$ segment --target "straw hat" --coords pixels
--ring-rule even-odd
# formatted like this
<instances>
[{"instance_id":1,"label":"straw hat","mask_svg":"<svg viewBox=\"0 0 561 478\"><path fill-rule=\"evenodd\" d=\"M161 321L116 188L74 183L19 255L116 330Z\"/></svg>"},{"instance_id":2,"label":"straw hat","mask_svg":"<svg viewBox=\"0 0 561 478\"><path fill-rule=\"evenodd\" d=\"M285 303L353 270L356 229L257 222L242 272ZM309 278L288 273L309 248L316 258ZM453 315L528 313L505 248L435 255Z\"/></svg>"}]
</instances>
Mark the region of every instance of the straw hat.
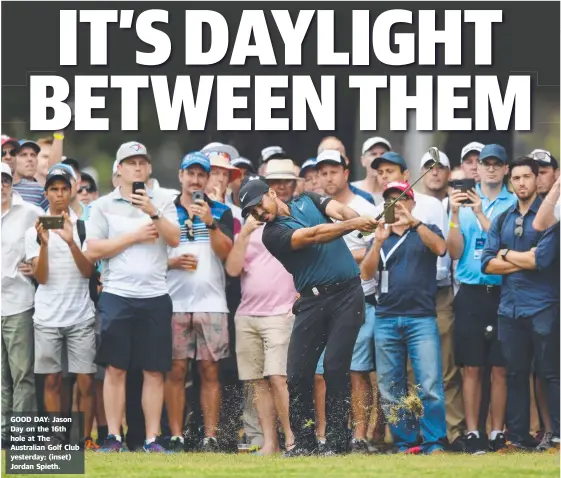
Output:
<instances>
[{"instance_id":1,"label":"straw hat","mask_svg":"<svg viewBox=\"0 0 561 478\"><path fill-rule=\"evenodd\" d=\"M269 180L281 179L296 180L302 179L295 173L295 166L292 160L288 159L270 159L266 164L266 179Z\"/></svg>"}]
</instances>

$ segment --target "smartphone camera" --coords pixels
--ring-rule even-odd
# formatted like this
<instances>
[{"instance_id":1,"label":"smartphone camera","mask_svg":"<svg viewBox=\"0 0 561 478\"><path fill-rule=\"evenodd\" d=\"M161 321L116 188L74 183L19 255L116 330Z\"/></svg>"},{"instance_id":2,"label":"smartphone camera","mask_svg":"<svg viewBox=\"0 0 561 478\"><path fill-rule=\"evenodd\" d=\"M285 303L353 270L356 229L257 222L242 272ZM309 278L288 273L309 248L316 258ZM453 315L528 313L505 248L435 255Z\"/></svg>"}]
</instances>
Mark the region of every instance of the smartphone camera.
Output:
<instances>
[{"instance_id":1,"label":"smartphone camera","mask_svg":"<svg viewBox=\"0 0 561 478\"><path fill-rule=\"evenodd\" d=\"M392 201L387 200L389 201L385 201L384 206L384 215L385 223L388 224L393 224L396 222L395 219L395 203L392 204Z\"/></svg>"},{"instance_id":2,"label":"smartphone camera","mask_svg":"<svg viewBox=\"0 0 561 478\"><path fill-rule=\"evenodd\" d=\"M192 194L192 202L203 201L204 201L204 191L194 191Z\"/></svg>"},{"instance_id":3,"label":"smartphone camera","mask_svg":"<svg viewBox=\"0 0 561 478\"><path fill-rule=\"evenodd\" d=\"M59 230L64 228L64 216L39 216L39 221L42 225L44 230Z\"/></svg>"},{"instance_id":4,"label":"smartphone camera","mask_svg":"<svg viewBox=\"0 0 561 478\"><path fill-rule=\"evenodd\" d=\"M463 193L470 191L475 188L475 179L461 179L459 180L451 181L451 185L454 190L459 190ZM467 199L463 201L462 200L462 204L471 204L471 199Z\"/></svg>"}]
</instances>

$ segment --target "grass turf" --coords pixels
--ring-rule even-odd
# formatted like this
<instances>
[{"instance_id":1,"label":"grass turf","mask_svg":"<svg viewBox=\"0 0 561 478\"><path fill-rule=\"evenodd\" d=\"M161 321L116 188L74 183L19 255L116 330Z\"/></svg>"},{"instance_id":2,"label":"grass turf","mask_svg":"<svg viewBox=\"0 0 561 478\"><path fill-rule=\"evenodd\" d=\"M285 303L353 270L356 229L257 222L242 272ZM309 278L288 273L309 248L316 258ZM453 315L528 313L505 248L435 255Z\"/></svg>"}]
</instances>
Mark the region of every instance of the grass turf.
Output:
<instances>
[{"instance_id":1,"label":"grass turf","mask_svg":"<svg viewBox=\"0 0 561 478\"><path fill-rule=\"evenodd\" d=\"M278 457L259 457L247 455L200 454L193 453L166 455L134 453L105 454L89 452L86 455L86 475L93 477L110 477L121 478L144 477L159 478L246 477L253 478L296 477L300 478L325 477L366 477L370 476L378 478L418 477L459 478L510 478L517 476L542 478L551 477L559 477L560 470L559 455L535 454L511 454L504 456L489 454L481 456L460 455L454 454L434 456L413 456L381 455L285 459ZM5 465L2 465L2 476L5 476ZM21 477L38 475L16 475ZM77 476L75 475L54 475L58 476Z\"/></svg>"}]
</instances>

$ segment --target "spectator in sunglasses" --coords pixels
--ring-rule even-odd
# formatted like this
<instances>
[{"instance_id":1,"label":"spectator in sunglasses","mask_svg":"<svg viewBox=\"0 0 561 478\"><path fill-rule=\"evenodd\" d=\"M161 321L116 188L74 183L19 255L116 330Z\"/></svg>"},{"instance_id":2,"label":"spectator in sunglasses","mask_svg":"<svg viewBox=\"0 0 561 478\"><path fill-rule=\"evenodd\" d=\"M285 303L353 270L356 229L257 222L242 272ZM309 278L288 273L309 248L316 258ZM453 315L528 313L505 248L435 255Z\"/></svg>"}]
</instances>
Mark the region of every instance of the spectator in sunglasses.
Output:
<instances>
[{"instance_id":1,"label":"spectator in sunglasses","mask_svg":"<svg viewBox=\"0 0 561 478\"><path fill-rule=\"evenodd\" d=\"M82 173L80 185L78 189L78 198L83 204L87 205L99 198L99 193L94 178L90 175L86 173Z\"/></svg>"},{"instance_id":2,"label":"spectator in sunglasses","mask_svg":"<svg viewBox=\"0 0 561 478\"><path fill-rule=\"evenodd\" d=\"M6 136L2 136L2 162L7 164L10 167L12 175L14 175L16 171L16 160L17 154L20 149L20 145L17 139L11 138Z\"/></svg>"}]
</instances>

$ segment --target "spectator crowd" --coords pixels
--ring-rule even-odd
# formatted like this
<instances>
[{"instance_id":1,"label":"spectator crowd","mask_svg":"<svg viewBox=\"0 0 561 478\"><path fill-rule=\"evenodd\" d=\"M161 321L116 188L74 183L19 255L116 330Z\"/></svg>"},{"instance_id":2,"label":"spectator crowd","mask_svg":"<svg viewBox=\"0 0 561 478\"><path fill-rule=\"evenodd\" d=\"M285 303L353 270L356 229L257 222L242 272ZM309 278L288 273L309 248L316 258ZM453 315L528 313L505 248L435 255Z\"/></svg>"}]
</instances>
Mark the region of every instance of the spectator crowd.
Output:
<instances>
[{"instance_id":1,"label":"spectator crowd","mask_svg":"<svg viewBox=\"0 0 561 478\"><path fill-rule=\"evenodd\" d=\"M103 452L135 450L150 452L244 452L291 456L354 453L507 453L511 451L559 452L560 306L559 164L549 151L537 149L523 157L510 158L502 145L471 142L463 148L457 169L442 150L438 163L427 153L406 160L385 138L373 137L364 142L360 159L365 179L350 183L351 163L339 138L324 137L314 157L294 161L280 146L268 146L255 161L242 156L232 144L211 143L178 159L178 183L162 187L152 173L152 158L145 145L132 141L119 146L113 168L113 191L101 197L94 177L82 171L78 161L63 156L64 133L34 141L2 136L2 445L9 448L9 412L82 413L83 436L56 435L58 441L78 440L85 449ZM341 233L331 249L324 249L319 225L295 251L286 229L306 229L305 214L317 216L318 224L340 224ZM342 301L326 279L343 270L356 284L355 301ZM331 296L326 309L317 310L306 294ZM421 180L411 189L408 177L413 164ZM326 278L308 287L300 276ZM355 347L347 358L343 345L349 341ZM321 259L303 267L314 252ZM290 356L297 346L303 356Z\"/></svg>"}]
</instances>

